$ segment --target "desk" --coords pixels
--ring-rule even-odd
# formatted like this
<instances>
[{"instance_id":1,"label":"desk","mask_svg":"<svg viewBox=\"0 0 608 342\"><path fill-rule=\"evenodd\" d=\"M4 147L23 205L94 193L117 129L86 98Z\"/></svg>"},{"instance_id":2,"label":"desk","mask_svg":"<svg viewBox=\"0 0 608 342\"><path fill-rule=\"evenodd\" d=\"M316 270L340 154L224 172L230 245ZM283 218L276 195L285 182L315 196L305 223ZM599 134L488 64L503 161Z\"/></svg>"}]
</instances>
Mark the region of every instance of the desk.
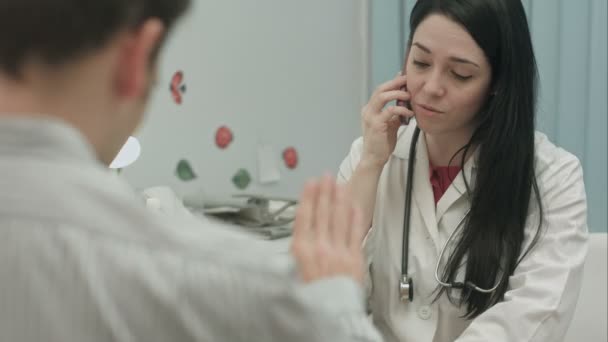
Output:
<instances>
[{"instance_id":1,"label":"desk","mask_svg":"<svg viewBox=\"0 0 608 342\"><path fill-rule=\"evenodd\" d=\"M183 225L190 226L190 232L195 232L196 236L204 238L206 234L210 234L209 230L214 230L227 232L231 239L241 242L246 239L252 245L258 245L253 248L265 252L264 255L271 256L267 262L272 264L287 265L289 258L289 250L291 241L291 237L287 237L274 240L270 240L258 233L252 232L249 228L226 222L194 210L187 209L183 204L182 200L177 196L173 190L168 187L153 187L141 191L141 195L148 209L152 212L166 217L175 224L175 229L180 229L179 227Z\"/></svg>"}]
</instances>

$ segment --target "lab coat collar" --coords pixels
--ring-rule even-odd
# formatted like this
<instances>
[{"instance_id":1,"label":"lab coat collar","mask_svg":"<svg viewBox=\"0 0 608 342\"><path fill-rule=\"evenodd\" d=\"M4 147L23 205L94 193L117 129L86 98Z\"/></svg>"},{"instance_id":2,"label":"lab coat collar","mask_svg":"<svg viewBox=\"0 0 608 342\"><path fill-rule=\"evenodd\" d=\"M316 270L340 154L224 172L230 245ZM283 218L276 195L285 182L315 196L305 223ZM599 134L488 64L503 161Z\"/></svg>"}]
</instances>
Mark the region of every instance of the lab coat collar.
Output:
<instances>
[{"instance_id":1,"label":"lab coat collar","mask_svg":"<svg viewBox=\"0 0 608 342\"><path fill-rule=\"evenodd\" d=\"M412 118L409 125L400 127L397 134L397 142L393 154L395 156L402 159L409 159L409 150L411 141L415 128L417 127L415 119Z\"/></svg>"},{"instance_id":2,"label":"lab coat collar","mask_svg":"<svg viewBox=\"0 0 608 342\"><path fill-rule=\"evenodd\" d=\"M437 249L439 252L438 239L438 227L435 209L434 196L432 191L432 187L430 183L429 172L429 165L428 154L425 139L423 134L419 134L416 152L416 158L414 167L413 190L412 196L420 211L420 213L427 229L432 239L435 243ZM407 170L407 161L405 161L406 169Z\"/></svg>"},{"instance_id":3,"label":"lab coat collar","mask_svg":"<svg viewBox=\"0 0 608 342\"><path fill-rule=\"evenodd\" d=\"M467 191L464 177L465 177L470 189L474 189L476 170L477 170L476 163L478 156L478 148L465 164L462 170L461 170L448 188L438 202L436 206L436 214L437 222L440 222L446 211L456 202L461 199L469 200L470 195Z\"/></svg>"},{"instance_id":4,"label":"lab coat collar","mask_svg":"<svg viewBox=\"0 0 608 342\"><path fill-rule=\"evenodd\" d=\"M99 163L93 148L79 131L63 121L46 116L32 114L28 116L22 115L0 114L0 156L10 156L33 157L56 160L56 159Z\"/></svg>"},{"instance_id":5,"label":"lab coat collar","mask_svg":"<svg viewBox=\"0 0 608 342\"><path fill-rule=\"evenodd\" d=\"M478 148L474 153L472 157L466 162L464 167L451 184L437 204L434 203L434 197L430 180L428 152L423 132L418 138L418 142L415 159L413 197L420 211L428 231L433 240L437 242L438 230L438 224L447 210L456 202L462 198L468 199L465 183L463 177L464 173L471 189L474 187L475 173L477 168ZM413 119L408 126L402 126L398 132L397 143L393 155L398 158L403 159L404 166L407 171L407 165L412 136L416 126L416 121Z\"/></svg>"}]
</instances>

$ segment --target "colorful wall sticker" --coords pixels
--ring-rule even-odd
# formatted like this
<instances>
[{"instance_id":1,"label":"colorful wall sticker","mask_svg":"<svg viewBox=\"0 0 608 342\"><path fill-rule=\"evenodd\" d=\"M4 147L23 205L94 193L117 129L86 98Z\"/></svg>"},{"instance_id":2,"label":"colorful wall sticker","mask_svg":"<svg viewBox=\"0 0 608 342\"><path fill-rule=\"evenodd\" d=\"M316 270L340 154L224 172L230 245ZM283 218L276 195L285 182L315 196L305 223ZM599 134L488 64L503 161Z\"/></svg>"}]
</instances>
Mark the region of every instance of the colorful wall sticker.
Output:
<instances>
[{"instance_id":1,"label":"colorful wall sticker","mask_svg":"<svg viewBox=\"0 0 608 342\"><path fill-rule=\"evenodd\" d=\"M115 169L119 170L128 166L135 162L139 157L141 153L141 145L137 138L131 136L125 143L115 158L112 162L109 167L111 169Z\"/></svg>"},{"instance_id":2,"label":"colorful wall sticker","mask_svg":"<svg viewBox=\"0 0 608 342\"><path fill-rule=\"evenodd\" d=\"M298 154L296 149L292 147L287 147L283 152L283 159L285 164L287 168L291 169L295 169L297 167L298 163Z\"/></svg>"},{"instance_id":3,"label":"colorful wall sticker","mask_svg":"<svg viewBox=\"0 0 608 342\"><path fill-rule=\"evenodd\" d=\"M275 148L273 146L263 143L259 143L257 151L258 173L258 180L259 184L267 184L279 182L281 178L279 167L278 158Z\"/></svg>"},{"instance_id":4,"label":"colorful wall sticker","mask_svg":"<svg viewBox=\"0 0 608 342\"><path fill-rule=\"evenodd\" d=\"M180 160L176 168L176 174L179 179L183 181L190 181L196 178L197 177L193 170L188 161L181 159L183 160Z\"/></svg>"},{"instance_id":5,"label":"colorful wall sticker","mask_svg":"<svg viewBox=\"0 0 608 342\"><path fill-rule=\"evenodd\" d=\"M245 169L239 169L232 179L233 184L239 189L242 190L247 188L251 182L251 177L249 172Z\"/></svg>"},{"instance_id":6,"label":"colorful wall sticker","mask_svg":"<svg viewBox=\"0 0 608 342\"><path fill-rule=\"evenodd\" d=\"M215 138L216 144L220 149L225 149L230 145L234 138L234 136L231 130L226 126L221 126L216 132Z\"/></svg>"},{"instance_id":7,"label":"colorful wall sticker","mask_svg":"<svg viewBox=\"0 0 608 342\"><path fill-rule=\"evenodd\" d=\"M173 99L176 104L181 105L183 101L183 97L186 91L186 85L182 83L184 80L184 75L182 71L177 71L172 78L170 86L170 91L172 95Z\"/></svg>"}]
</instances>

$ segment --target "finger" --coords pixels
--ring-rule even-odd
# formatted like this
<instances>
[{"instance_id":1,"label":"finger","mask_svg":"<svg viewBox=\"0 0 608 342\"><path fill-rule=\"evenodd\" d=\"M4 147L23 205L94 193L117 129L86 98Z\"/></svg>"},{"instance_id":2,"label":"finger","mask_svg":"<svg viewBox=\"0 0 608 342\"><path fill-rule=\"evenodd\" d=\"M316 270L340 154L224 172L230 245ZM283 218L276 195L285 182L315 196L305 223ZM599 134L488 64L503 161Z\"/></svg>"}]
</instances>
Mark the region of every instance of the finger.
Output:
<instances>
[{"instance_id":1,"label":"finger","mask_svg":"<svg viewBox=\"0 0 608 342\"><path fill-rule=\"evenodd\" d=\"M294 256L297 263L297 268L298 274L303 282L308 282L312 281L317 278L318 274L318 268L316 260L314 253L313 245L310 243L301 241L294 244Z\"/></svg>"},{"instance_id":2,"label":"finger","mask_svg":"<svg viewBox=\"0 0 608 342\"><path fill-rule=\"evenodd\" d=\"M328 231L330 223L331 213L331 205L333 202L335 183L332 177L327 175L322 179L318 195L316 210L316 214L314 223L315 229L315 233L317 241L326 241L328 238Z\"/></svg>"},{"instance_id":3,"label":"finger","mask_svg":"<svg viewBox=\"0 0 608 342\"><path fill-rule=\"evenodd\" d=\"M397 116L410 117L414 116L414 112L410 109L406 107L400 106L394 105L396 106L389 106L383 110L390 113L394 115L392 116Z\"/></svg>"},{"instance_id":4,"label":"finger","mask_svg":"<svg viewBox=\"0 0 608 342\"><path fill-rule=\"evenodd\" d=\"M382 111L378 116L370 120L368 124L375 125L381 125L385 123L392 124L399 122L399 117L409 118L414 116L414 112L404 107L394 106L389 106Z\"/></svg>"},{"instance_id":5,"label":"finger","mask_svg":"<svg viewBox=\"0 0 608 342\"><path fill-rule=\"evenodd\" d=\"M356 205L351 208L352 217L350 233L350 239L349 244L350 250L354 253L362 253L362 248L363 240L368 231L368 227L364 224L362 211Z\"/></svg>"},{"instance_id":6,"label":"finger","mask_svg":"<svg viewBox=\"0 0 608 342\"><path fill-rule=\"evenodd\" d=\"M377 87L373 93L374 94L378 94L391 90L397 90L406 85L407 79L405 75L396 74L398 75L395 78L384 83L383 83Z\"/></svg>"},{"instance_id":7,"label":"finger","mask_svg":"<svg viewBox=\"0 0 608 342\"><path fill-rule=\"evenodd\" d=\"M406 107L407 105L407 101L406 101L400 99L396 100L396 106L402 106ZM402 91L406 91L407 93L407 88L405 85L399 89ZM411 98L411 95L410 96Z\"/></svg>"},{"instance_id":8,"label":"finger","mask_svg":"<svg viewBox=\"0 0 608 342\"><path fill-rule=\"evenodd\" d=\"M385 107L387 103L397 100L406 101L410 100L411 96L410 96L409 92L402 90L391 90L385 92L379 93L372 96L369 103L370 107L369 108L376 112L380 111Z\"/></svg>"},{"instance_id":9,"label":"finger","mask_svg":"<svg viewBox=\"0 0 608 342\"><path fill-rule=\"evenodd\" d=\"M351 220L348 215L351 215L351 209L350 194L346 185L341 185L336 187L335 205L334 206L331 233L332 240L334 245L345 246L345 247L349 245L349 237L348 230L350 229L349 225Z\"/></svg>"},{"instance_id":10,"label":"finger","mask_svg":"<svg viewBox=\"0 0 608 342\"><path fill-rule=\"evenodd\" d=\"M292 240L294 243L302 240L309 239L312 235L312 230L315 212L315 205L319 188L319 182L312 180L307 182L304 189L297 206L295 219L293 227L293 236Z\"/></svg>"},{"instance_id":11,"label":"finger","mask_svg":"<svg viewBox=\"0 0 608 342\"><path fill-rule=\"evenodd\" d=\"M318 181L312 180L307 182L300 198L296 212L296 216L294 224L291 251L297 264L298 276L305 282L309 282L315 279L317 271L318 272L314 254L314 244L312 238L313 234L312 230L314 219L315 205L317 198L319 189L319 185Z\"/></svg>"}]
</instances>

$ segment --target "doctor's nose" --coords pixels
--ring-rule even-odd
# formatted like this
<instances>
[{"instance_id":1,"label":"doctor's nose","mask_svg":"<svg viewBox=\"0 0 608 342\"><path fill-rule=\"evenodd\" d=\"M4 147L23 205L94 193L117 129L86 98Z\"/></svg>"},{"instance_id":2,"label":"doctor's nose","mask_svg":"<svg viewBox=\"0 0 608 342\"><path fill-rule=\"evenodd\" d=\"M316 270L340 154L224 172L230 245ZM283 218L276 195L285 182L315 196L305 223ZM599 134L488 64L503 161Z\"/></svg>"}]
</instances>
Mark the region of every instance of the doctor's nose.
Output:
<instances>
[{"instance_id":1,"label":"doctor's nose","mask_svg":"<svg viewBox=\"0 0 608 342\"><path fill-rule=\"evenodd\" d=\"M445 95L446 91L442 81L441 76L436 73L434 73L427 78L422 89L428 95L432 97L441 97Z\"/></svg>"}]
</instances>

